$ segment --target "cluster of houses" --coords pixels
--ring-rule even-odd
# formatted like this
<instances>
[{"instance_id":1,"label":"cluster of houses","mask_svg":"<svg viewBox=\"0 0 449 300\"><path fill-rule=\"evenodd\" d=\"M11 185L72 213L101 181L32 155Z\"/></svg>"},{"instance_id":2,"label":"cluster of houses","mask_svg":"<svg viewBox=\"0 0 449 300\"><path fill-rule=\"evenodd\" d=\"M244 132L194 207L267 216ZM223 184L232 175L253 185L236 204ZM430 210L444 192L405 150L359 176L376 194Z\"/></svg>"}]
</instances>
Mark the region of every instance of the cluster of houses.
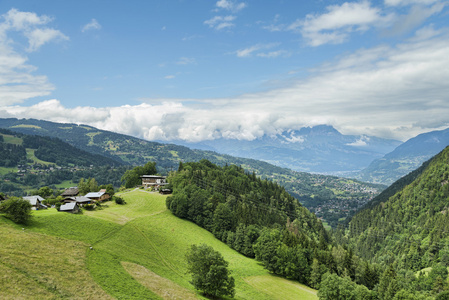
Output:
<instances>
[{"instance_id":1,"label":"cluster of houses","mask_svg":"<svg viewBox=\"0 0 449 300\"><path fill-rule=\"evenodd\" d=\"M108 200L110 196L104 188L98 192L93 192L89 193L84 196L79 196L79 189L76 187L72 187L65 190L61 195L64 198L61 200L62 204L60 207L59 211L74 213L78 213L80 211L80 207L86 204L92 204L98 202L102 202ZM29 201L32 207L32 210L46 209L48 207L42 203L45 199L40 196L37 195L33 196L29 196L23 197L23 199Z\"/></svg>"},{"instance_id":2,"label":"cluster of houses","mask_svg":"<svg viewBox=\"0 0 449 300\"><path fill-rule=\"evenodd\" d=\"M87 204L91 204L108 200L111 196L103 189L98 192L91 192L83 196L80 196L78 187L72 187L65 190L61 195L64 198L61 200L62 204L59 209L59 211L74 213L78 213L83 205ZM143 188L152 188L159 191L162 194L166 194L171 193L171 190L163 188L167 184L165 176L149 175L141 176ZM23 197L23 199L29 201L33 210L47 209L48 207L42 203L45 199L37 195L29 196Z\"/></svg>"}]
</instances>

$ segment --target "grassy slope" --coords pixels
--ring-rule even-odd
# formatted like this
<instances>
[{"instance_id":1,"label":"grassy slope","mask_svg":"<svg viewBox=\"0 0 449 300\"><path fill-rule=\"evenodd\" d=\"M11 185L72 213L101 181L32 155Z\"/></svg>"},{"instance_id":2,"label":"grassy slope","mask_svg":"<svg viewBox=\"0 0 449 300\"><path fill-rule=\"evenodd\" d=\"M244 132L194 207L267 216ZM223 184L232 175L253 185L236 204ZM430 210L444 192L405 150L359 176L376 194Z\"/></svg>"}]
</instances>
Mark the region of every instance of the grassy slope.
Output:
<instances>
[{"instance_id":1,"label":"grassy slope","mask_svg":"<svg viewBox=\"0 0 449 300\"><path fill-rule=\"evenodd\" d=\"M165 197L140 190L122 194L128 203L122 207L110 202L105 209L93 212L87 212L83 215L74 215L59 213L53 210L35 212L35 221L25 231L45 237L43 233L72 240L67 242L77 243L87 256L86 265L95 281L109 294L118 299L156 299L167 296L160 293L160 289L166 290L171 285L170 298L181 298L188 294L192 297L202 298L192 287L186 274L185 252L191 244L206 243L219 251L230 264L229 266L236 280L236 299L317 299L315 291L294 282L272 276L254 260L244 257L216 239L208 232L187 221L174 217L165 207ZM32 243L39 244L38 239ZM94 250L88 250L91 245ZM22 233L20 228L15 230Z\"/></svg>"},{"instance_id":2,"label":"grassy slope","mask_svg":"<svg viewBox=\"0 0 449 300\"><path fill-rule=\"evenodd\" d=\"M1 240L0 249L0 299L31 299L39 295L39 299L83 298L96 299L112 299L93 279L87 268L86 261L86 244L82 242L69 240L25 230L3 218L0 218L0 236Z\"/></svg>"}]
</instances>

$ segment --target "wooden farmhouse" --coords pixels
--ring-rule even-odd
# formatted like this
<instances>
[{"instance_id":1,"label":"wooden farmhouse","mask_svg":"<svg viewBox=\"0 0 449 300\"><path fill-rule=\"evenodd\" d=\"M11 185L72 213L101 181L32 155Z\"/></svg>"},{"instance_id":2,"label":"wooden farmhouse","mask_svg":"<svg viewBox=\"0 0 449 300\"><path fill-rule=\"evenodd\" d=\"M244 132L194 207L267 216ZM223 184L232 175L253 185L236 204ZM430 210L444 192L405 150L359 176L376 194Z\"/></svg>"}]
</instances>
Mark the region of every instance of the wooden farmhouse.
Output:
<instances>
[{"instance_id":1,"label":"wooden farmhouse","mask_svg":"<svg viewBox=\"0 0 449 300\"><path fill-rule=\"evenodd\" d=\"M141 176L142 182L142 186L146 187L144 188L148 188L152 187L158 189L163 186L167 184L165 176L149 175L143 175Z\"/></svg>"},{"instance_id":2,"label":"wooden farmhouse","mask_svg":"<svg viewBox=\"0 0 449 300\"><path fill-rule=\"evenodd\" d=\"M103 191L99 191L101 192L91 192L85 195L84 197L89 198L89 199L101 202L109 199L110 197L111 196L107 193Z\"/></svg>"},{"instance_id":3,"label":"wooden farmhouse","mask_svg":"<svg viewBox=\"0 0 449 300\"><path fill-rule=\"evenodd\" d=\"M79 191L78 187L69 187L71 188L67 188L61 195L63 197L73 197L78 196L79 192Z\"/></svg>"},{"instance_id":4,"label":"wooden farmhouse","mask_svg":"<svg viewBox=\"0 0 449 300\"><path fill-rule=\"evenodd\" d=\"M47 209L47 206L41 203L45 200L45 199L38 195L35 195L31 196L27 196L23 197L23 199L29 201L32 207L31 208L32 210Z\"/></svg>"},{"instance_id":5,"label":"wooden farmhouse","mask_svg":"<svg viewBox=\"0 0 449 300\"><path fill-rule=\"evenodd\" d=\"M80 208L78 204L79 203L73 202L69 202L71 203L68 203L61 205L59 211L73 213L73 214L78 213L80 212Z\"/></svg>"}]
</instances>

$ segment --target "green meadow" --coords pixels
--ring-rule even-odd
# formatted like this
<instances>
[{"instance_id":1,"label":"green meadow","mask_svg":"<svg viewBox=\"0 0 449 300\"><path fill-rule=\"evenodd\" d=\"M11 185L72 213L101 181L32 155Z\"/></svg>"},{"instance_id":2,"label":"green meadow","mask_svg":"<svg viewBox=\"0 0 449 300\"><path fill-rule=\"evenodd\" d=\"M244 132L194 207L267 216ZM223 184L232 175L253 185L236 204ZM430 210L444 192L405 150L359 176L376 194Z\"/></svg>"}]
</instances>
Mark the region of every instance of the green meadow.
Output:
<instances>
[{"instance_id":1,"label":"green meadow","mask_svg":"<svg viewBox=\"0 0 449 300\"><path fill-rule=\"evenodd\" d=\"M42 299L79 298L102 299L204 299L189 282L185 254L191 244L206 243L222 254L228 262L236 283L236 299L317 299L316 291L298 283L271 275L255 260L244 257L215 238L212 234L190 222L175 217L165 207L166 196L139 190L119 194L127 201L127 205L117 205L111 202L106 203L101 210L91 211L78 215L58 212L53 209L34 212L34 219L31 224L25 227L16 225L4 218L0 217L0 237L2 241L0 248L0 299L28 298L38 292Z\"/></svg>"}]
</instances>

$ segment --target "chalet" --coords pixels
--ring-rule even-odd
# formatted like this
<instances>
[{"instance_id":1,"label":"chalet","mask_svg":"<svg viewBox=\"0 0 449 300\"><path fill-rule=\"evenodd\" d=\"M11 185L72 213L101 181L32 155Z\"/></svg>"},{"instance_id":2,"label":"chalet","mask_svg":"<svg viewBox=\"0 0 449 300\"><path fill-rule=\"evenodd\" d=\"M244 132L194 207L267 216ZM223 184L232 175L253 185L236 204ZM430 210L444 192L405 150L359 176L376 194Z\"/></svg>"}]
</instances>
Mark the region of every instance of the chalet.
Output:
<instances>
[{"instance_id":1,"label":"chalet","mask_svg":"<svg viewBox=\"0 0 449 300\"><path fill-rule=\"evenodd\" d=\"M142 182L142 186L144 186L146 188L153 187L158 188L167 184L165 176L149 175L143 175L141 176Z\"/></svg>"},{"instance_id":2,"label":"chalet","mask_svg":"<svg viewBox=\"0 0 449 300\"><path fill-rule=\"evenodd\" d=\"M41 203L45 200L45 199L38 195L34 195L32 196L27 196L23 197L23 199L29 201L32 207L31 209L33 210L46 209L47 209L47 206Z\"/></svg>"},{"instance_id":3,"label":"chalet","mask_svg":"<svg viewBox=\"0 0 449 300\"><path fill-rule=\"evenodd\" d=\"M78 203L74 202L69 202L71 203L68 203L61 205L59 211L73 213L73 214L81 212L80 211L80 209Z\"/></svg>"},{"instance_id":4,"label":"chalet","mask_svg":"<svg viewBox=\"0 0 449 300\"><path fill-rule=\"evenodd\" d=\"M63 197L73 197L78 196L79 192L79 191L78 187L69 187L71 188L67 188L61 195Z\"/></svg>"},{"instance_id":5,"label":"chalet","mask_svg":"<svg viewBox=\"0 0 449 300\"><path fill-rule=\"evenodd\" d=\"M102 201L108 200L110 197L110 195L108 193L104 192L91 192L87 194L86 193L85 197L90 199L93 200L101 202Z\"/></svg>"},{"instance_id":6,"label":"chalet","mask_svg":"<svg viewBox=\"0 0 449 300\"><path fill-rule=\"evenodd\" d=\"M80 206L81 206L85 204L92 204L93 202L93 200L84 196L79 196L75 197L67 197L60 201L66 204L69 203L76 203Z\"/></svg>"}]
</instances>

